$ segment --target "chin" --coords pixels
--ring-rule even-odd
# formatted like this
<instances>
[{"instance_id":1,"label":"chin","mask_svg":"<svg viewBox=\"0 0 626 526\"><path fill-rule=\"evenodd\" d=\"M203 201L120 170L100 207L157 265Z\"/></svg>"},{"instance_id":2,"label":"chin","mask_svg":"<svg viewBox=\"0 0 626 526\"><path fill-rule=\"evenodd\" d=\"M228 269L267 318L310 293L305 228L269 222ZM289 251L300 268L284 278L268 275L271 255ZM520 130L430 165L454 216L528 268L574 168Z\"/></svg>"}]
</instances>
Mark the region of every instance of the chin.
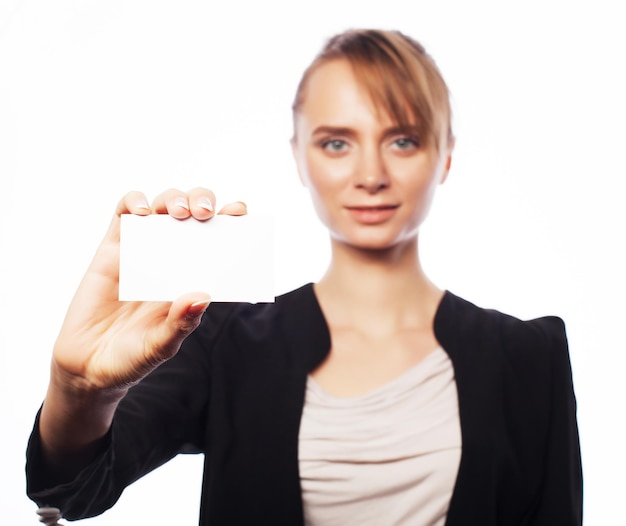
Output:
<instances>
[{"instance_id":1,"label":"chin","mask_svg":"<svg viewBox=\"0 0 626 526\"><path fill-rule=\"evenodd\" d=\"M387 233L368 233L365 235L344 236L336 235L332 235L333 241L341 244L356 250L361 250L371 252L382 252L415 246L417 239L417 233L410 236L392 236Z\"/></svg>"}]
</instances>

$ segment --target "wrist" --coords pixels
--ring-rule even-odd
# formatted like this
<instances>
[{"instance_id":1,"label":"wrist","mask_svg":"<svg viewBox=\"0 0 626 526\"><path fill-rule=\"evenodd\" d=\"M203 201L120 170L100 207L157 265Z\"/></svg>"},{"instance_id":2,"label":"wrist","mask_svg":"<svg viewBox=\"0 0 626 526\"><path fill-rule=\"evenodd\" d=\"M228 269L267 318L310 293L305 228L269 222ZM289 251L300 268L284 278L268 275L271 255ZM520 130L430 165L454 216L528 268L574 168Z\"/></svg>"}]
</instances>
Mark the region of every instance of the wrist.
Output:
<instances>
[{"instance_id":1,"label":"wrist","mask_svg":"<svg viewBox=\"0 0 626 526\"><path fill-rule=\"evenodd\" d=\"M81 378L65 372L53 359L50 382L41 412L40 425L40 433L44 450L52 457L89 449L103 437L110 428L116 408L127 392L128 388L98 388Z\"/></svg>"},{"instance_id":2,"label":"wrist","mask_svg":"<svg viewBox=\"0 0 626 526\"><path fill-rule=\"evenodd\" d=\"M77 408L84 406L117 404L128 392L128 386L116 387L101 385L79 374L70 371L53 358L50 369L50 379L47 398L52 394L66 399L66 403Z\"/></svg>"}]
</instances>

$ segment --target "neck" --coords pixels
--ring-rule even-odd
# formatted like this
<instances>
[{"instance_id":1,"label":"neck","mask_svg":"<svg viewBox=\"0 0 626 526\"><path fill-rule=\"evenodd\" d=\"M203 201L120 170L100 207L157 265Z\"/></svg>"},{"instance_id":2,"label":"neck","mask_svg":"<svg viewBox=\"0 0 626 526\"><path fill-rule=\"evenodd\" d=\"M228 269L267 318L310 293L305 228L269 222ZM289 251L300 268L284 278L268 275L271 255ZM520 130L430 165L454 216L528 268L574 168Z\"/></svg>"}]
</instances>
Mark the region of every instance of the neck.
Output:
<instances>
[{"instance_id":1,"label":"neck","mask_svg":"<svg viewBox=\"0 0 626 526\"><path fill-rule=\"evenodd\" d=\"M332 260L327 272L316 286L316 291L325 310L329 311L330 319L340 325L352 325L386 327L390 330L400 327L419 325L430 325L442 295L441 291L426 277L420 264L417 238L383 251L369 251L355 248L335 240L332 241Z\"/></svg>"}]
</instances>

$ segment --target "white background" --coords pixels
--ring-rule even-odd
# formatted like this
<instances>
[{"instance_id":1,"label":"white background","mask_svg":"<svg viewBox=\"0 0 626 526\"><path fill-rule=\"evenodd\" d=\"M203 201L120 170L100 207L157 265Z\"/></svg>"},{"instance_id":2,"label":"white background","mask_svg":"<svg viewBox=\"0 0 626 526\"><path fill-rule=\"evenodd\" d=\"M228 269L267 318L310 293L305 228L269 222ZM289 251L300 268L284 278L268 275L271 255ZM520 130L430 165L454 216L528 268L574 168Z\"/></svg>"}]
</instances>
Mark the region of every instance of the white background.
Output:
<instances>
[{"instance_id":1,"label":"white background","mask_svg":"<svg viewBox=\"0 0 626 526\"><path fill-rule=\"evenodd\" d=\"M36 524L35 507L24 495L23 456L33 417L45 393L51 348L68 302L106 227L118 198L130 189L141 189L151 198L168 187L210 186L221 203L244 199L253 213L276 215L276 286L279 293L320 277L328 257L328 244L296 175L290 155L290 103L301 72L328 36L350 27L397 28L423 41L440 66L453 94L457 147L450 175L422 232L425 264L435 282L482 306L497 308L523 318L558 313L567 323L577 395L585 477L586 525L626 525L624 499L626 463L624 303L626 258L624 254L625 102L624 54L626 43L621 2L453 0L361 1L319 0L314 2L154 0L0 0L0 123L1 296L0 401L1 406L0 503L7 524ZM114 510L86 524L197 524L202 458L184 456L129 487Z\"/></svg>"}]
</instances>

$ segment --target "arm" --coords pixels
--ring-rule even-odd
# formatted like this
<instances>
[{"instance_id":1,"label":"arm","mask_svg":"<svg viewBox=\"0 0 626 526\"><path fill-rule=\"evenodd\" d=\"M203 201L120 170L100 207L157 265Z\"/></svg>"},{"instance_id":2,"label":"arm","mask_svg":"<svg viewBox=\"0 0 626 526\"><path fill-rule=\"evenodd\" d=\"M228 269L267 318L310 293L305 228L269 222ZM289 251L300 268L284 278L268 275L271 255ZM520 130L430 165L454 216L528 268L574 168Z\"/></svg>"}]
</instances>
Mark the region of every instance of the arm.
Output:
<instances>
[{"instance_id":1,"label":"arm","mask_svg":"<svg viewBox=\"0 0 626 526\"><path fill-rule=\"evenodd\" d=\"M142 194L133 191L120 201L110 227L72 301L54 348L48 392L39 417L36 441L39 477L49 485L63 484L73 479L105 449L116 410L130 388L160 365L174 356L185 338L196 328L210 300L205 293L189 294L173 302L135 303L118 302L120 214L127 213L145 215L151 213L167 213L179 219L193 217L202 221L212 217L215 198L208 190L196 189L187 194L172 189L158 197L150 208ZM245 214L245 204L234 204L226 207L219 213Z\"/></svg>"},{"instance_id":2,"label":"arm","mask_svg":"<svg viewBox=\"0 0 626 526\"><path fill-rule=\"evenodd\" d=\"M234 310L234 304L218 304L210 306L201 324L183 343L178 353L129 390L116 409L111 425L90 463L82 468L75 477L66 481L50 480L42 467L41 439L36 425L28 449L27 475L29 496L40 505L52 505L61 509L65 517L72 520L98 515L115 504L124 489L131 483L181 452L201 452L205 445L205 428L210 397L211 361L213 343L228 326L228 320Z\"/></svg>"},{"instance_id":3,"label":"arm","mask_svg":"<svg viewBox=\"0 0 626 526\"><path fill-rule=\"evenodd\" d=\"M546 526L558 524L565 526L578 526L582 524L582 472L578 430L576 416L576 406L568 348L563 321L550 317L547 321L553 322L549 328L549 348L551 369L552 373L550 387L551 417L544 462L545 470L541 494L533 519L529 524L536 526Z\"/></svg>"}]
</instances>

